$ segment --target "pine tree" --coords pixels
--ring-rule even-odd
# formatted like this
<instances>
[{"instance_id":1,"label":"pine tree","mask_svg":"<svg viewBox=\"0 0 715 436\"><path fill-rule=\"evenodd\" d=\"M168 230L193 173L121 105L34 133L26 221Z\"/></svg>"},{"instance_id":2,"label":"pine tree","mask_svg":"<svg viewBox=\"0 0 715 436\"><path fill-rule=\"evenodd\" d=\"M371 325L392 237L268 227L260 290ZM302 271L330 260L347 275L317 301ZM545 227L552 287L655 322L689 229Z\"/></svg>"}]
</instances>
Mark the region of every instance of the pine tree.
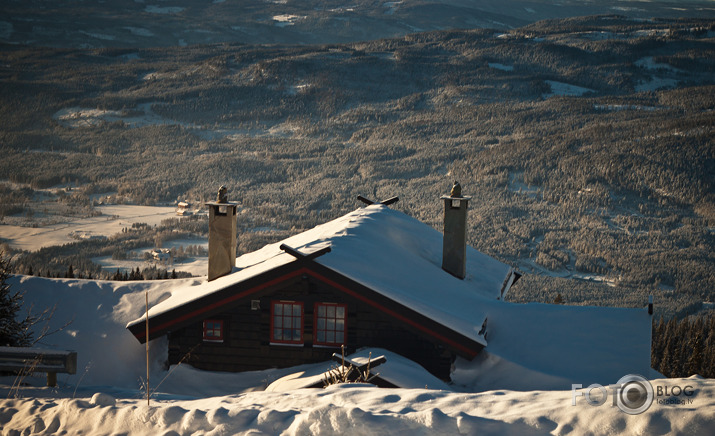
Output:
<instances>
[{"instance_id":1,"label":"pine tree","mask_svg":"<svg viewBox=\"0 0 715 436\"><path fill-rule=\"evenodd\" d=\"M73 269L73 265L72 267L71 263L65 275L65 278L75 278Z\"/></svg>"},{"instance_id":2,"label":"pine tree","mask_svg":"<svg viewBox=\"0 0 715 436\"><path fill-rule=\"evenodd\" d=\"M701 368L703 364L703 360L704 348L702 338L698 331L692 329L693 335L690 337L689 346L691 350L691 354L686 364L686 370L684 374L688 376L695 374L702 374Z\"/></svg>"},{"instance_id":3,"label":"pine tree","mask_svg":"<svg viewBox=\"0 0 715 436\"><path fill-rule=\"evenodd\" d=\"M658 369L663 358L663 354L665 345L665 323L663 317L661 316L657 325L653 324L652 339L651 362L651 368Z\"/></svg>"},{"instance_id":4,"label":"pine tree","mask_svg":"<svg viewBox=\"0 0 715 436\"><path fill-rule=\"evenodd\" d=\"M677 323L676 318L671 318L666 325L663 340L664 345L663 350L663 355L657 370L664 375L668 377L674 377L673 372L675 368L674 361L676 353L677 343L678 341L676 337Z\"/></svg>"},{"instance_id":5,"label":"pine tree","mask_svg":"<svg viewBox=\"0 0 715 436\"><path fill-rule=\"evenodd\" d=\"M27 346L31 344L31 335L30 328L33 322L29 315L20 321L17 320L18 313L21 309L22 301L22 294L11 292L9 283L7 281L11 268L10 261L4 257L4 253L0 251L0 345L5 346Z\"/></svg>"},{"instance_id":6,"label":"pine tree","mask_svg":"<svg viewBox=\"0 0 715 436\"><path fill-rule=\"evenodd\" d=\"M708 334L705 343L705 354L703 364L702 376L710 378L715 378L715 316L711 316L708 323Z\"/></svg>"}]
</instances>

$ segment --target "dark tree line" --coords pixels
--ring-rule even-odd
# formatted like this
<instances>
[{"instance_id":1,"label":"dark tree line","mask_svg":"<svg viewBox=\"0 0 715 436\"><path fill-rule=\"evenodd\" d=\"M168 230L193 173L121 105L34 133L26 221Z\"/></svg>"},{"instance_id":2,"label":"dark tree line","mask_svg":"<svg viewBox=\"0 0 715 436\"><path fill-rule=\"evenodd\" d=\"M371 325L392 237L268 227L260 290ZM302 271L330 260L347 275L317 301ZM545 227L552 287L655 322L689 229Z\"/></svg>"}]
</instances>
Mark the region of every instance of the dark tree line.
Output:
<instances>
[{"instance_id":1,"label":"dark tree line","mask_svg":"<svg viewBox=\"0 0 715 436\"><path fill-rule=\"evenodd\" d=\"M653 326L651 362L651 366L667 377L686 377L696 374L709 378L715 378L715 316L711 313L688 317L678 320L675 316L666 322L662 317Z\"/></svg>"},{"instance_id":2,"label":"dark tree line","mask_svg":"<svg viewBox=\"0 0 715 436\"><path fill-rule=\"evenodd\" d=\"M131 269L130 272L117 270L114 274L109 277L110 280L117 281L153 280L161 280L182 278L191 277L190 273L179 271L178 273L174 268L170 274L167 269L159 269L155 267L146 268L142 270L138 267L135 269Z\"/></svg>"}]
</instances>

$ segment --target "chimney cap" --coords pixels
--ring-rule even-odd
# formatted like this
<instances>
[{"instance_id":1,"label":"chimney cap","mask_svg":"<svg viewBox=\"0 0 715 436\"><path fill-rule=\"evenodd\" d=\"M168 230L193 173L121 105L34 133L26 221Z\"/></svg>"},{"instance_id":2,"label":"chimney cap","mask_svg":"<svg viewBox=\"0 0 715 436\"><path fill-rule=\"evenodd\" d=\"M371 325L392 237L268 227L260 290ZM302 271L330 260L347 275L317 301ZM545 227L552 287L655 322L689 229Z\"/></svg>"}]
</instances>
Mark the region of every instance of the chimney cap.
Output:
<instances>
[{"instance_id":1,"label":"chimney cap","mask_svg":"<svg viewBox=\"0 0 715 436\"><path fill-rule=\"evenodd\" d=\"M223 185L219 187L217 195L217 199L216 202L219 203L228 203L227 196L227 186Z\"/></svg>"},{"instance_id":2,"label":"chimney cap","mask_svg":"<svg viewBox=\"0 0 715 436\"><path fill-rule=\"evenodd\" d=\"M469 200L473 197L469 196L462 196L461 191L461 186L458 181L455 181L451 189L449 197L445 195L440 197L442 199L447 200L452 199Z\"/></svg>"},{"instance_id":3,"label":"chimney cap","mask_svg":"<svg viewBox=\"0 0 715 436\"><path fill-rule=\"evenodd\" d=\"M216 200L215 202L206 202L205 205L214 205L221 206L225 205L234 206L238 203L229 202L227 198L227 188L225 185L221 185L218 190Z\"/></svg>"},{"instance_id":4,"label":"chimney cap","mask_svg":"<svg viewBox=\"0 0 715 436\"><path fill-rule=\"evenodd\" d=\"M450 194L451 197L461 197L461 186L458 181L455 181L451 189Z\"/></svg>"}]
</instances>

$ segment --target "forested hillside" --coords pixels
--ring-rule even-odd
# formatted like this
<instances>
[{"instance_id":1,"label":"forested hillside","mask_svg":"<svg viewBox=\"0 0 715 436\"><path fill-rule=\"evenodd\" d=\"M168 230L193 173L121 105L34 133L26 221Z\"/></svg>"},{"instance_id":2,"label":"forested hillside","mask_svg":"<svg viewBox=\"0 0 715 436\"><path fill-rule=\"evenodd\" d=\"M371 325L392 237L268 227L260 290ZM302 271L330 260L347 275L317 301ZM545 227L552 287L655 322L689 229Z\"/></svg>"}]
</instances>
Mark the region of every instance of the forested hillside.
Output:
<instances>
[{"instance_id":1,"label":"forested hillside","mask_svg":"<svg viewBox=\"0 0 715 436\"><path fill-rule=\"evenodd\" d=\"M539 22L507 32L486 29L412 34L405 37L339 45L301 46L223 44L154 49L53 49L8 45L0 46L0 186L0 213L6 223L29 214L43 214L35 190L72 182L78 189L52 200L91 212L91 194L110 193L116 198L143 204L212 199L219 184L227 184L231 199L241 203L239 248L243 253L281 236L312 227L358 207L357 194L376 199L398 195L402 200L393 206L441 230L441 196L457 179L471 197L469 244L527 272L510 297L516 301L552 301L559 294L567 304L645 305L648 294L655 294L656 310L665 316L695 313L715 297L715 195L713 191L715 168L715 22L704 20L632 20L614 15Z\"/></svg>"}]
</instances>

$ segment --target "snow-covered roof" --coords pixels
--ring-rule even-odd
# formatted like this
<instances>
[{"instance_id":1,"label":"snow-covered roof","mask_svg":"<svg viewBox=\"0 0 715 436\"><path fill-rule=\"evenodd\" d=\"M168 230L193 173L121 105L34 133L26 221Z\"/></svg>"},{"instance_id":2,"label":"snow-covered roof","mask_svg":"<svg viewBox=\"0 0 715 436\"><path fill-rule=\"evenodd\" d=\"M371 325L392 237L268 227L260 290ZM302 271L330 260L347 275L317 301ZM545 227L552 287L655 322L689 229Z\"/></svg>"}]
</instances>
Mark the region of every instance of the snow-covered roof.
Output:
<instances>
[{"instance_id":1,"label":"snow-covered roof","mask_svg":"<svg viewBox=\"0 0 715 436\"><path fill-rule=\"evenodd\" d=\"M482 344L487 343L479 331L486 316L485 302L495 300L505 293L505 287L513 273L513 268L472 248L467 246L466 277L462 281L441 269L443 235L429 226L405 214L382 205L376 204L352 212L312 229L239 257L234 272L210 282L203 281L198 285L175 289L170 297L150 309L149 317L165 313L235 284L294 261L294 257L279 248L283 243L307 255L327 246L331 247L331 251L315 259L318 263ZM141 318L130 323L127 327L144 322Z\"/></svg>"}]
</instances>

